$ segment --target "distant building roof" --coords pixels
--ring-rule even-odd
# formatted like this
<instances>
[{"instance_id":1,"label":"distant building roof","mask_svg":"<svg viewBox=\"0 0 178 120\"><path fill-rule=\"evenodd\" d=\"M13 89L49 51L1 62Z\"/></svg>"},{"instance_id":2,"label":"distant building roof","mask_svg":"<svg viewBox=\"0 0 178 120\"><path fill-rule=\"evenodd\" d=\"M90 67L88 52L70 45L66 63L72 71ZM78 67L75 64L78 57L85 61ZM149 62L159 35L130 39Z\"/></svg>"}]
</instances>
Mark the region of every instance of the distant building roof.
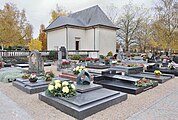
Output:
<instances>
[{"instance_id":1,"label":"distant building roof","mask_svg":"<svg viewBox=\"0 0 178 120\"><path fill-rule=\"evenodd\" d=\"M98 25L103 25L109 27L116 28L117 30L117 28L105 14L98 5L91 7L87 9L81 10L83 11L76 12L72 14L67 17L61 16L59 17L50 24L46 29L46 31L52 29L53 29L67 25L69 25L81 27L90 27Z\"/></svg>"}]
</instances>

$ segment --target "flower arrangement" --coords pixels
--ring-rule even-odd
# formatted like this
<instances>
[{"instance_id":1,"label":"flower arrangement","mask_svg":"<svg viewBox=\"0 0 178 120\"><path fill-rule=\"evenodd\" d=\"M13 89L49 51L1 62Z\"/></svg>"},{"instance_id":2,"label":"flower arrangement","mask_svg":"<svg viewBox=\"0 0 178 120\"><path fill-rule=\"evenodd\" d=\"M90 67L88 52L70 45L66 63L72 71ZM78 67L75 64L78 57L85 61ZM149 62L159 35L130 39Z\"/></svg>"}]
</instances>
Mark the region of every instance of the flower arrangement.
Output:
<instances>
[{"instance_id":1,"label":"flower arrangement","mask_svg":"<svg viewBox=\"0 0 178 120\"><path fill-rule=\"evenodd\" d=\"M79 74L82 70L86 70L86 68L82 66L77 66L77 67L73 69L73 73L75 74Z\"/></svg>"},{"instance_id":2,"label":"flower arrangement","mask_svg":"<svg viewBox=\"0 0 178 120\"><path fill-rule=\"evenodd\" d=\"M53 77L54 79L54 73L51 71L47 72L44 74L44 76L46 81L51 81L52 79Z\"/></svg>"},{"instance_id":3,"label":"flower arrangement","mask_svg":"<svg viewBox=\"0 0 178 120\"><path fill-rule=\"evenodd\" d=\"M168 67L172 70L176 69L176 68L173 64L169 63Z\"/></svg>"},{"instance_id":4,"label":"flower arrangement","mask_svg":"<svg viewBox=\"0 0 178 120\"><path fill-rule=\"evenodd\" d=\"M66 81L56 80L52 82L48 85L48 90L47 88L46 93L52 95L52 96L67 97L71 97L76 95L76 89L75 85L68 82Z\"/></svg>"},{"instance_id":5,"label":"flower arrangement","mask_svg":"<svg viewBox=\"0 0 178 120\"><path fill-rule=\"evenodd\" d=\"M30 75L25 73L22 77L22 79L29 79Z\"/></svg>"},{"instance_id":6,"label":"flower arrangement","mask_svg":"<svg viewBox=\"0 0 178 120\"><path fill-rule=\"evenodd\" d=\"M159 70L155 70L154 73L156 75L161 75L162 74Z\"/></svg>"},{"instance_id":7,"label":"flower arrangement","mask_svg":"<svg viewBox=\"0 0 178 120\"><path fill-rule=\"evenodd\" d=\"M114 60L110 63L115 64L117 64L117 62L118 61Z\"/></svg>"},{"instance_id":8,"label":"flower arrangement","mask_svg":"<svg viewBox=\"0 0 178 120\"><path fill-rule=\"evenodd\" d=\"M138 65L136 64L128 64L127 67L138 67Z\"/></svg>"},{"instance_id":9,"label":"flower arrangement","mask_svg":"<svg viewBox=\"0 0 178 120\"><path fill-rule=\"evenodd\" d=\"M63 60L62 65L70 65L70 62L68 61L64 61Z\"/></svg>"},{"instance_id":10,"label":"flower arrangement","mask_svg":"<svg viewBox=\"0 0 178 120\"><path fill-rule=\"evenodd\" d=\"M36 82L38 79L36 74L34 73L32 73L29 78L29 81L32 82Z\"/></svg>"},{"instance_id":11,"label":"flower arrangement","mask_svg":"<svg viewBox=\"0 0 178 120\"><path fill-rule=\"evenodd\" d=\"M147 80L149 79L142 78L142 79L136 82L135 83L136 86L139 87L144 87L149 85L153 85L153 81L151 80Z\"/></svg>"}]
</instances>

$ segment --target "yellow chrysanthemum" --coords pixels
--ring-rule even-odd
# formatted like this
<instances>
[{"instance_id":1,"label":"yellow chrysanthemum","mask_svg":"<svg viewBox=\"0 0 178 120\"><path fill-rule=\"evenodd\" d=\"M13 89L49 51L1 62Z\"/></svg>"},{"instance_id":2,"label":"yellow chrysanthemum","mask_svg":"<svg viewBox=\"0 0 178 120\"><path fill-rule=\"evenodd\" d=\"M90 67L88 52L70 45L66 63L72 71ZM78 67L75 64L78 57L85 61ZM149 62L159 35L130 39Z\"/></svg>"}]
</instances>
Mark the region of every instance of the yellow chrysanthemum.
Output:
<instances>
[{"instance_id":1,"label":"yellow chrysanthemum","mask_svg":"<svg viewBox=\"0 0 178 120\"><path fill-rule=\"evenodd\" d=\"M55 85L55 89L61 88L61 84L60 83L56 83Z\"/></svg>"},{"instance_id":2,"label":"yellow chrysanthemum","mask_svg":"<svg viewBox=\"0 0 178 120\"><path fill-rule=\"evenodd\" d=\"M64 81L63 83L62 81L62 86L66 86L70 84L66 81Z\"/></svg>"},{"instance_id":3,"label":"yellow chrysanthemum","mask_svg":"<svg viewBox=\"0 0 178 120\"><path fill-rule=\"evenodd\" d=\"M62 92L67 93L69 93L69 89L66 85L64 88L63 86Z\"/></svg>"},{"instance_id":4,"label":"yellow chrysanthemum","mask_svg":"<svg viewBox=\"0 0 178 120\"><path fill-rule=\"evenodd\" d=\"M53 85L49 85L48 88L49 92L50 91L54 89L54 86Z\"/></svg>"},{"instance_id":5,"label":"yellow chrysanthemum","mask_svg":"<svg viewBox=\"0 0 178 120\"><path fill-rule=\"evenodd\" d=\"M71 84L72 89L75 90L76 88L74 84Z\"/></svg>"}]
</instances>

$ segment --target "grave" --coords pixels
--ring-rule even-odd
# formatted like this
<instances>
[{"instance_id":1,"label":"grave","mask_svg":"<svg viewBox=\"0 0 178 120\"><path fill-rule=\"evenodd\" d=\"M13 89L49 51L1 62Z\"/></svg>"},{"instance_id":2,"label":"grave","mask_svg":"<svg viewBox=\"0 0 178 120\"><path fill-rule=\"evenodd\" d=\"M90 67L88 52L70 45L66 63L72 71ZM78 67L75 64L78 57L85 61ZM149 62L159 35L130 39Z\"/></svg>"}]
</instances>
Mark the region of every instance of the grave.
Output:
<instances>
[{"instance_id":1,"label":"grave","mask_svg":"<svg viewBox=\"0 0 178 120\"><path fill-rule=\"evenodd\" d=\"M44 71L44 64L42 59L41 54L39 51L35 50L31 52L29 56L29 73L36 73L38 75L42 74Z\"/></svg>"},{"instance_id":2,"label":"grave","mask_svg":"<svg viewBox=\"0 0 178 120\"><path fill-rule=\"evenodd\" d=\"M28 68L29 66L29 64L16 64L15 67ZM44 66L51 66L51 63L44 62Z\"/></svg>"},{"instance_id":3,"label":"grave","mask_svg":"<svg viewBox=\"0 0 178 120\"><path fill-rule=\"evenodd\" d=\"M31 82L27 79L17 78L16 81L13 82L13 86L14 86L19 89L29 94L32 94L42 92L46 90L48 86L48 84L52 81L45 81L45 80L41 78L42 79L38 78L40 79L36 81L38 82ZM58 79L64 81L69 81L69 80L64 78L58 77L54 78L53 79L53 80Z\"/></svg>"},{"instance_id":4,"label":"grave","mask_svg":"<svg viewBox=\"0 0 178 120\"><path fill-rule=\"evenodd\" d=\"M154 80L160 82L158 83L163 83L173 78L174 76L166 74L161 74L160 77L156 77L154 73L144 72L143 73L131 74L130 74L127 76L138 78L143 78L144 77L145 78Z\"/></svg>"},{"instance_id":5,"label":"grave","mask_svg":"<svg viewBox=\"0 0 178 120\"><path fill-rule=\"evenodd\" d=\"M160 68L156 66L158 65L150 65L149 67L148 65L146 72L154 72L155 70L159 70L163 73L168 74L172 74L176 76L178 76L178 69L177 68L175 69L171 69L168 67L162 67Z\"/></svg>"},{"instance_id":6,"label":"grave","mask_svg":"<svg viewBox=\"0 0 178 120\"><path fill-rule=\"evenodd\" d=\"M91 76L87 71L83 70L82 70L77 77L77 79L75 83L77 92L76 96L68 97L70 98L58 97L54 97L44 92L39 94L39 99L56 108L67 114L68 114L76 118L77 119L82 120L87 117L95 113L100 111L113 105L121 102L127 99L127 94L125 93L120 92L111 90L104 88L100 85L94 84L91 82Z\"/></svg>"},{"instance_id":7,"label":"grave","mask_svg":"<svg viewBox=\"0 0 178 120\"><path fill-rule=\"evenodd\" d=\"M112 67L108 70L119 70L125 72L127 74L133 74L141 72L143 72L143 67L138 67L140 66L136 67L132 67L122 66L115 66L113 67Z\"/></svg>"},{"instance_id":8,"label":"grave","mask_svg":"<svg viewBox=\"0 0 178 120\"><path fill-rule=\"evenodd\" d=\"M45 93L45 92L39 94L39 98L40 100L45 102L50 105L71 116L77 118L75 119L81 120L87 117L111 106L119 103L126 100L127 98L127 94L125 93L120 92L111 90L104 88L100 85L92 84L88 85L77 85L77 95L69 98L55 97L50 96L46 94Z\"/></svg>"},{"instance_id":9,"label":"grave","mask_svg":"<svg viewBox=\"0 0 178 120\"><path fill-rule=\"evenodd\" d=\"M102 85L105 89L106 88L119 91L125 92L131 94L135 94L135 95L150 89L156 87L158 84L158 82L156 81L153 82L153 85L149 85L140 87L137 87L135 84L135 82L139 81L140 79L132 77L120 75L121 73L122 72L111 71L109 70L106 72L101 73L104 75L96 76L94 78L94 83Z\"/></svg>"},{"instance_id":10,"label":"grave","mask_svg":"<svg viewBox=\"0 0 178 120\"><path fill-rule=\"evenodd\" d=\"M163 83L167 81L168 80L169 80L175 76L165 74L161 74L159 78L157 77L152 73L147 72L143 72L143 67L128 67L122 66L118 66L116 67L111 68L108 70L114 70L122 72L125 72L126 75L131 77L140 78L138 79L143 78L154 80L160 82L158 83Z\"/></svg>"},{"instance_id":11,"label":"grave","mask_svg":"<svg viewBox=\"0 0 178 120\"><path fill-rule=\"evenodd\" d=\"M87 63L86 67L85 65L86 68L99 69L106 69L110 68L110 65L106 65L101 63Z\"/></svg>"}]
</instances>

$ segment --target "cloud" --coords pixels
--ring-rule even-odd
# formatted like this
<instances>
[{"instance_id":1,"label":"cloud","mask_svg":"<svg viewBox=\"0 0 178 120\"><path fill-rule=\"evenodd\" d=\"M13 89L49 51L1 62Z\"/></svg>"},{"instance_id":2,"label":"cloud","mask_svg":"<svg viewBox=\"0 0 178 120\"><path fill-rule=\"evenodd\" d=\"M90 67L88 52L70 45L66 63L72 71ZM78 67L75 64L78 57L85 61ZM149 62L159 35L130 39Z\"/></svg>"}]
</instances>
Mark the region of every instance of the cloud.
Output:
<instances>
[{"instance_id":1,"label":"cloud","mask_svg":"<svg viewBox=\"0 0 178 120\"><path fill-rule=\"evenodd\" d=\"M56 4L59 4L57 5L62 6L67 10L74 12L87 8L91 6L98 5L99 5L104 11L106 6L112 3L118 7L120 8L124 5L129 3L130 0L0 0L0 9L2 9L5 3L10 2L16 4L16 5L20 10L25 9L27 17L27 18L32 25L33 25L34 31L33 37L36 38L38 37L40 25L43 24L46 26L50 25L49 24L50 18L50 12L54 9L56 8ZM139 5L145 4L146 7L150 7L152 2L151 0L133 0L133 3Z\"/></svg>"}]
</instances>

